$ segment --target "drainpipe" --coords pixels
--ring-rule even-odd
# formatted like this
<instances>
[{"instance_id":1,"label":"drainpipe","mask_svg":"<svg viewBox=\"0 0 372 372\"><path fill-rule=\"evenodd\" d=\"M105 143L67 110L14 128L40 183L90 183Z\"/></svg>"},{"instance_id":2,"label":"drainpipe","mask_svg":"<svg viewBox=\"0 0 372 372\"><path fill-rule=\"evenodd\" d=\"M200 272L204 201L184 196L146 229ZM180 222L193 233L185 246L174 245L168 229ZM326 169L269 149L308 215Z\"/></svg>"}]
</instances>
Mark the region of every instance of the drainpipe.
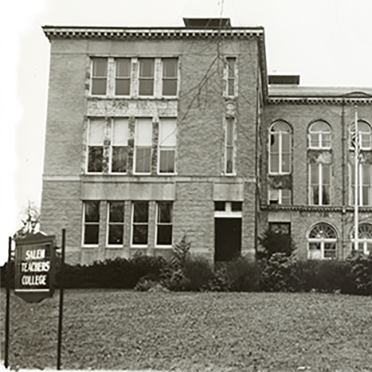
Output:
<instances>
[{"instance_id":1,"label":"drainpipe","mask_svg":"<svg viewBox=\"0 0 372 372\"><path fill-rule=\"evenodd\" d=\"M345 116L345 102L343 97L341 111L342 140L342 203L341 226L341 246L342 248L340 258L344 260L345 254L345 243L346 239L345 235L346 211L346 190L347 192L346 185L346 139Z\"/></svg>"}]
</instances>

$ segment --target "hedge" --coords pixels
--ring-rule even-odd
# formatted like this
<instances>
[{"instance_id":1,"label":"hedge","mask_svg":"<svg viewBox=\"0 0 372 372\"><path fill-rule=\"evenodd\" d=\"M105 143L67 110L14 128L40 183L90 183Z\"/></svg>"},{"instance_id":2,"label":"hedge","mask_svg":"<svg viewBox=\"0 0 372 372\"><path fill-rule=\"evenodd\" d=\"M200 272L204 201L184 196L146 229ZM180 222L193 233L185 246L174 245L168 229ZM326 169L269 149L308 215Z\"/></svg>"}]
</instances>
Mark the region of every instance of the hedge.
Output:
<instances>
[{"instance_id":1,"label":"hedge","mask_svg":"<svg viewBox=\"0 0 372 372\"><path fill-rule=\"evenodd\" d=\"M352 257L344 261L332 260L312 260L302 261L282 253L275 253L268 259L251 262L242 257L229 262L219 263L212 267L210 263L202 258L188 256L180 263L175 264L172 260L168 261L161 257L137 256L130 259L119 258L100 262L95 262L91 265L65 265L65 288L115 288L147 290L155 286L174 291L265 291L306 292L313 291L331 293L341 293L363 295L372 295L372 256L360 256ZM6 280L6 264L1 268L1 286L5 288ZM11 282L14 287L14 262L11 262ZM57 264L56 287L59 287L61 277Z\"/></svg>"}]
</instances>

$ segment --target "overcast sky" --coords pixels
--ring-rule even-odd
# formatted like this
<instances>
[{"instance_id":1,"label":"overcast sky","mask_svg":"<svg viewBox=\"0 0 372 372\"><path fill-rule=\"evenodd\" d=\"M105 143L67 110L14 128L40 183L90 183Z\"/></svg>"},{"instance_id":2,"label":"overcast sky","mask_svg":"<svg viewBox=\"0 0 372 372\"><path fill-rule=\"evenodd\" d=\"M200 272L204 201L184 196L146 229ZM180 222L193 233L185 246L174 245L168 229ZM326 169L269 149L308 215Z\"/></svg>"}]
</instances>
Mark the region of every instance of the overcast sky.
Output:
<instances>
[{"instance_id":1,"label":"overcast sky","mask_svg":"<svg viewBox=\"0 0 372 372\"><path fill-rule=\"evenodd\" d=\"M2 243L0 247L0 263L5 259L7 252L7 239L19 227L22 212L30 201L39 206L41 199L42 175L46 118L50 44L41 29L41 25L148 26L183 26L182 17L230 17L233 26L263 26L265 30L266 49L268 73L292 73L301 75L300 85L372 87L372 29L371 24L372 0L150 0L3 0L0 10L0 43L2 54L0 66L2 72L1 97L2 118L0 126L1 150L0 236Z\"/></svg>"}]
</instances>

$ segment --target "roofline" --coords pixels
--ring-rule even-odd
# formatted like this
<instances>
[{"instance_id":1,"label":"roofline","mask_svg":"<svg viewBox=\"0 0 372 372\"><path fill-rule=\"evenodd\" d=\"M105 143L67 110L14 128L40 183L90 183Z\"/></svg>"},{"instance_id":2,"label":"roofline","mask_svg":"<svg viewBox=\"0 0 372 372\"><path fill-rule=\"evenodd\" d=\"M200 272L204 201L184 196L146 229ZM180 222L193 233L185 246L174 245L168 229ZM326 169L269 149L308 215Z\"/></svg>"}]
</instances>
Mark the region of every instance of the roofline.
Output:
<instances>
[{"instance_id":1,"label":"roofline","mask_svg":"<svg viewBox=\"0 0 372 372\"><path fill-rule=\"evenodd\" d=\"M145 39L149 38L154 39L170 38L177 39L198 37L201 38L209 38L217 36L227 38L249 38L261 35L264 31L263 27L236 27L216 29L216 28L205 29L178 27L126 27L74 26L52 26L46 25L41 27L49 40L63 38L75 38L80 39L93 38L116 39L137 39L135 38Z\"/></svg>"}]
</instances>

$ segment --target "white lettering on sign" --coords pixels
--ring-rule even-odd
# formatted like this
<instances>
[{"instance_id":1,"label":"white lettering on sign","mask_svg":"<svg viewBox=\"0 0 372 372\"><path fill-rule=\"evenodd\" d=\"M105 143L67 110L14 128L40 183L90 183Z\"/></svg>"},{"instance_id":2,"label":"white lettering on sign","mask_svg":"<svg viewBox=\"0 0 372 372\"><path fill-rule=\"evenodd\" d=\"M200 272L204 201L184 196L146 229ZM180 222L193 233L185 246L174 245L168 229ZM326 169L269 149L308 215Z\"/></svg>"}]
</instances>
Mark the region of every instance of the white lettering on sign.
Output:
<instances>
[{"instance_id":1,"label":"white lettering on sign","mask_svg":"<svg viewBox=\"0 0 372 372\"><path fill-rule=\"evenodd\" d=\"M22 277L22 285L29 286L47 285L46 281L47 277L46 275L40 275L30 276L26 275Z\"/></svg>"},{"instance_id":2,"label":"white lettering on sign","mask_svg":"<svg viewBox=\"0 0 372 372\"><path fill-rule=\"evenodd\" d=\"M27 263L22 263L21 271L24 272L48 272L50 269L50 262L25 262Z\"/></svg>"},{"instance_id":3,"label":"white lettering on sign","mask_svg":"<svg viewBox=\"0 0 372 372\"><path fill-rule=\"evenodd\" d=\"M45 259L45 249L39 249L35 250L28 250L25 252L26 258L26 260L32 260Z\"/></svg>"}]
</instances>

